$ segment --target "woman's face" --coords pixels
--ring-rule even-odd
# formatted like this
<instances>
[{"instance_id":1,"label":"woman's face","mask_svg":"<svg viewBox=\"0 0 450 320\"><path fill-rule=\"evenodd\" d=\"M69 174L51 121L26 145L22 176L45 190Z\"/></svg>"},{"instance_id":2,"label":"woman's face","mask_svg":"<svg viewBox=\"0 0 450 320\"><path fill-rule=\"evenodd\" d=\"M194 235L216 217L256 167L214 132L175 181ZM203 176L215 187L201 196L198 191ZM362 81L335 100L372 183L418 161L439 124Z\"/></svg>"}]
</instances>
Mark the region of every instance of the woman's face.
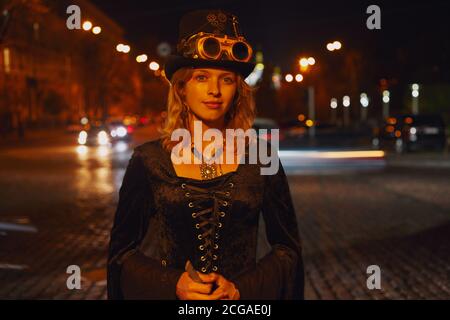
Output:
<instances>
[{"instance_id":1,"label":"woman's face","mask_svg":"<svg viewBox=\"0 0 450 320\"><path fill-rule=\"evenodd\" d=\"M212 68L200 68L194 70L192 77L186 84L184 93L185 97L185 101L191 111L197 119L212 124L223 123L224 118L230 107L237 89L237 78L235 73L230 71Z\"/></svg>"}]
</instances>

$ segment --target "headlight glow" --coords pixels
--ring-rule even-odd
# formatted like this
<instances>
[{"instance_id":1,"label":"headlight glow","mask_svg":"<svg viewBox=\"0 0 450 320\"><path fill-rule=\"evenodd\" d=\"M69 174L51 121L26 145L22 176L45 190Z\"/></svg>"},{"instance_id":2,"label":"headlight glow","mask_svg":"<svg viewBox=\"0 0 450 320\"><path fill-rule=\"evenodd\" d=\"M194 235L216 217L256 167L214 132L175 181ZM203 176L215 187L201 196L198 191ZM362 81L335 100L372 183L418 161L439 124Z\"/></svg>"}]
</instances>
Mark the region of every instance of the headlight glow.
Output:
<instances>
[{"instance_id":1,"label":"headlight glow","mask_svg":"<svg viewBox=\"0 0 450 320\"><path fill-rule=\"evenodd\" d=\"M127 135L127 131L125 127L118 127L116 130L116 132L117 136L122 137L126 136Z\"/></svg>"},{"instance_id":2,"label":"headlight glow","mask_svg":"<svg viewBox=\"0 0 450 320\"><path fill-rule=\"evenodd\" d=\"M99 144L102 145L107 145L109 142L108 136L106 132L102 130L102 131L99 132L97 137L98 141Z\"/></svg>"},{"instance_id":3,"label":"headlight glow","mask_svg":"<svg viewBox=\"0 0 450 320\"><path fill-rule=\"evenodd\" d=\"M82 145L86 144L87 136L87 132L83 130L83 131L80 132L78 138L78 143Z\"/></svg>"}]
</instances>

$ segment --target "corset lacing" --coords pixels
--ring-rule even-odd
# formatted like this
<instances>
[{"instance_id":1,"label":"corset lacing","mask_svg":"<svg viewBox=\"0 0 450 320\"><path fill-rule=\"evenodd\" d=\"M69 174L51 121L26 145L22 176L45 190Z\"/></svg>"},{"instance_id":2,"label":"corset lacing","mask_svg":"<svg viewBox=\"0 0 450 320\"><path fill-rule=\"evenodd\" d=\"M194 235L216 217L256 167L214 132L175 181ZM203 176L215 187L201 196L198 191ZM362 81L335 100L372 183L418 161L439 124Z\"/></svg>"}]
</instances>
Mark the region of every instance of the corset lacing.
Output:
<instances>
[{"instance_id":1,"label":"corset lacing","mask_svg":"<svg viewBox=\"0 0 450 320\"><path fill-rule=\"evenodd\" d=\"M203 273L218 272L218 258L217 251L219 248L218 242L220 229L223 225L223 219L226 215L226 211L230 205L230 191L234 184L230 182L225 185L221 186L221 189L203 188L183 183L181 187L186 190L185 195L189 200L188 207L192 209L192 218L195 219L195 228L199 230L197 239L203 242L197 247L201 252L201 259L202 266L200 269ZM207 205L212 201L212 206Z\"/></svg>"}]
</instances>

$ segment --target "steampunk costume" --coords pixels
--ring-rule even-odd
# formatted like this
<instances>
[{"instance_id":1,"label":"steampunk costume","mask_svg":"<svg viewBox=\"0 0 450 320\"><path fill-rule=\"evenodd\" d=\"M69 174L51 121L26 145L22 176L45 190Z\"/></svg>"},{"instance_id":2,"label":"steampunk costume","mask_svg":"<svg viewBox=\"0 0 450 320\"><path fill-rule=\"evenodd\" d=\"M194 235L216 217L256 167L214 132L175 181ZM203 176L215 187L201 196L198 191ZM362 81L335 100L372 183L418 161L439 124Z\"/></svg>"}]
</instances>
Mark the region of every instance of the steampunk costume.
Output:
<instances>
[{"instance_id":1,"label":"steampunk costume","mask_svg":"<svg viewBox=\"0 0 450 320\"><path fill-rule=\"evenodd\" d=\"M108 298L113 299L176 299L176 284L184 270L185 262L190 260L197 271L204 273L217 272L234 283L240 292L241 299L303 299L304 277L302 253L295 212L285 174L280 162L278 172L274 175L260 175L261 164L249 164L248 159L235 170L205 181L177 176L168 151L163 148L161 139L142 144L135 149L126 171L119 195L119 202L111 235L108 262ZM221 36L226 35L229 29L235 37L236 25L229 27L228 21L237 23L236 18L219 11L200 11L187 16L184 29L210 31ZM206 61L224 67L222 59L215 61L183 56L181 51L179 57L173 57L166 66L166 75L169 79L176 70L189 64L199 66ZM258 230L261 212L264 218L267 238L272 250L257 262ZM248 76L248 62L227 61L226 67ZM245 56L236 50L233 55ZM184 33L184 39L193 35ZM190 45L182 48L194 48ZM233 51L232 47L224 51ZM197 25L192 21L200 21Z\"/></svg>"}]
</instances>

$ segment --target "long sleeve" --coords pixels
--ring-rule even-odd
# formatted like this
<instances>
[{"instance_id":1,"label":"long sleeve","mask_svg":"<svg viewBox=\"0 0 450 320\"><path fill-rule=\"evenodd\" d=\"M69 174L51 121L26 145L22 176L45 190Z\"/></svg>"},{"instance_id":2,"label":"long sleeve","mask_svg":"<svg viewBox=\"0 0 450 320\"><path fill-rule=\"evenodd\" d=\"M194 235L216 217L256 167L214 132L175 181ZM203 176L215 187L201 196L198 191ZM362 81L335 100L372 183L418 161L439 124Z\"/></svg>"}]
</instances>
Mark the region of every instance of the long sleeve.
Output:
<instances>
[{"instance_id":1,"label":"long sleeve","mask_svg":"<svg viewBox=\"0 0 450 320\"><path fill-rule=\"evenodd\" d=\"M152 210L152 196L147 174L139 148L136 148L128 164L119 193L119 201L115 215L114 223L111 233L107 268L108 299L115 299L153 299L176 299L175 290L176 283L182 271L164 267L156 261L144 255L139 251L138 247L145 235Z\"/></svg>"},{"instance_id":2,"label":"long sleeve","mask_svg":"<svg viewBox=\"0 0 450 320\"><path fill-rule=\"evenodd\" d=\"M282 299L292 299L296 300L304 298L304 274L302 256L302 251L295 212L290 193L288 182L280 161L277 174L266 176L262 213L265 220L267 239L273 249L258 262L256 266L244 271L233 280L240 292L242 300L252 299L256 300L267 299L277 300Z\"/></svg>"}]
</instances>

